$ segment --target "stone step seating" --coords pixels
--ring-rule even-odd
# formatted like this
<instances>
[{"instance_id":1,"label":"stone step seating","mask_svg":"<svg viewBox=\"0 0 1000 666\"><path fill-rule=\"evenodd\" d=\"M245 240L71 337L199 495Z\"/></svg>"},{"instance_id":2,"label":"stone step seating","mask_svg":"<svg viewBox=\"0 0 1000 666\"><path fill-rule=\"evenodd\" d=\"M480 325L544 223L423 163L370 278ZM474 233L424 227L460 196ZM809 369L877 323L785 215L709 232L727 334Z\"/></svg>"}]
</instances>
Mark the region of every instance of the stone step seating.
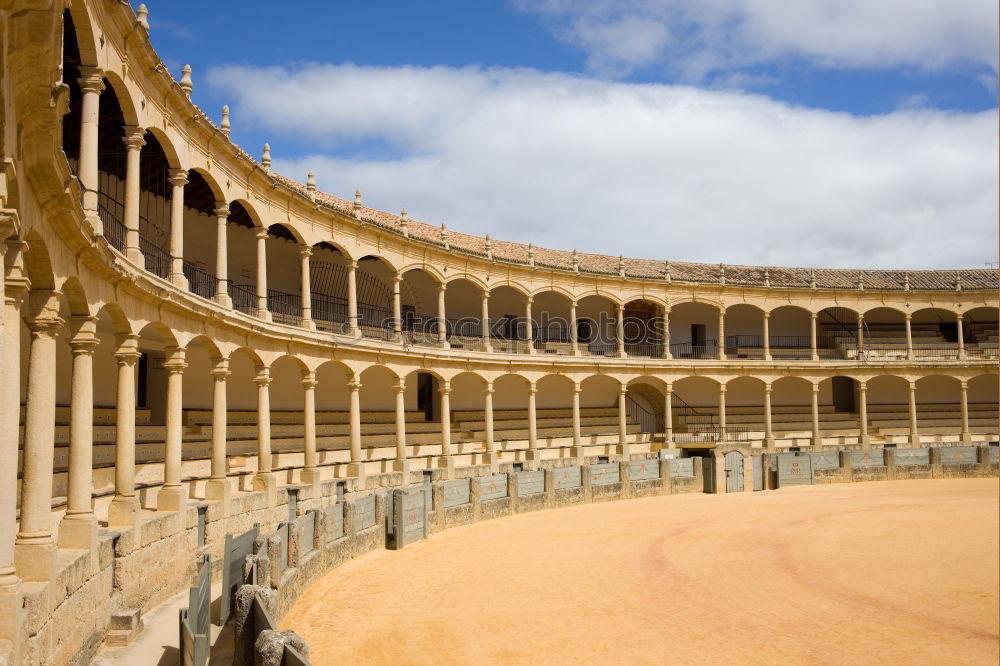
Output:
<instances>
[{"instance_id":1,"label":"stone step seating","mask_svg":"<svg viewBox=\"0 0 1000 666\"><path fill-rule=\"evenodd\" d=\"M618 406L610 407L581 407L580 412L581 417L610 416L617 418L618 412ZM485 420L485 410L452 410L452 420L458 422L480 420ZM523 418L527 420L528 409L493 409L494 421ZM565 408L536 408L536 418L572 417L572 410L569 406Z\"/></svg>"},{"instance_id":2,"label":"stone step seating","mask_svg":"<svg viewBox=\"0 0 1000 666\"><path fill-rule=\"evenodd\" d=\"M115 425L117 411L115 408L95 407L93 411L93 421L95 425ZM69 425L70 421L70 406L57 406L55 410L55 425ZM136 425L146 425L150 423L150 409L136 409ZM25 414L25 405L20 405L20 419L19 423L23 425Z\"/></svg>"},{"instance_id":3,"label":"stone step seating","mask_svg":"<svg viewBox=\"0 0 1000 666\"><path fill-rule=\"evenodd\" d=\"M278 424L302 424L304 419L304 412L295 410L271 410L270 419L272 426ZM316 424L349 424L349 412L345 410L316 410ZM227 415L227 425L255 424L257 420L257 410L228 410ZM185 424L211 426L212 422L212 410L184 410ZM395 411L378 411L362 410L362 422L373 423L395 423ZM425 420L424 411L406 411L406 422L416 422Z\"/></svg>"},{"instance_id":4,"label":"stone step seating","mask_svg":"<svg viewBox=\"0 0 1000 666\"><path fill-rule=\"evenodd\" d=\"M569 355L572 353L572 343L568 342L556 342L550 341L548 342L540 343L539 348L535 349L537 354L546 354Z\"/></svg>"},{"instance_id":5,"label":"stone step seating","mask_svg":"<svg viewBox=\"0 0 1000 666\"><path fill-rule=\"evenodd\" d=\"M781 348L771 347L769 351L773 360L806 360L811 354L811 349L807 347L803 348ZM763 359L765 351L762 346L749 347L741 346L735 352L729 351L726 356L730 359L738 359L742 357L754 359ZM836 360L842 358L841 352L834 348L817 347L817 354L821 360Z\"/></svg>"},{"instance_id":6,"label":"stone step seating","mask_svg":"<svg viewBox=\"0 0 1000 666\"><path fill-rule=\"evenodd\" d=\"M618 437L618 407L609 408L581 408L580 413L581 434L587 437L605 435ZM536 409L536 433L539 438L572 437L573 431L572 409ZM528 439L528 410L494 410L494 437L495 441ZM475 441L482 441L485 436L485 414L481 411L460 411L455 413L455 419L464 436ZM628 434L636 434L640 432L640 425L628 424L626 430Z\"/></svg>"}]
</instances>

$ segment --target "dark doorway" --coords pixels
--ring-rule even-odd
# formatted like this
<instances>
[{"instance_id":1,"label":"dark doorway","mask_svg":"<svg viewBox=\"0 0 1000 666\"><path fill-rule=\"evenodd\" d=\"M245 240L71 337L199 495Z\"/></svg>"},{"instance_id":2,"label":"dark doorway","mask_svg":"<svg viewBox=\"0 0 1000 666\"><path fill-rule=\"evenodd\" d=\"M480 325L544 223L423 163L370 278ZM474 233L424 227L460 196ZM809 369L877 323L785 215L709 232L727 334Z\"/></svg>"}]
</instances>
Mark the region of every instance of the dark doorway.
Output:
<instances>
[{"instance_id":1,"label":"dark doorway","mask_svg":"<svg viewBox=\"0 0 1000 666\"><path fill-rule=\"evenodd\" d=\"M950 343L958 343L958 337L957 322L940 322L938 325L939 332L945 340Z\"/></svg>"},{"instance_id":2,"label":"dark doorway","mask_svg":"<svg viewBox=\"0 0 1000 666\"><path fill-rule=\"evenodd\" d=\"M417 378L417 408L424 413L425 421L430 422L435 420L435 396L437 385L437 381L435 376L429 373L419 372Z\"/></svg>"},{"instance_id":3,"label":"dark doorway","mask_svg":"<svg viewBox=\"0 0 1000 666\"><path fill-rule=\"evenodd\" d=\"M577 322L577 339L579 343L588 343L592 341L593 333L593 326L591 321L587 319L579 319Z\"/></svg>"},{"instance_id":4,"label":"dark doorway","mask_svg":"<svg viewBox=\"0 0 1000 666\"><path fill-rule=\"evenodd\" d=\"M832 386L832 398L835 412L840 413L852 413L856 410L855 395L855 389L856 383L852 378L836 376L832 378L831 382Z\"/></svg>"},{"instance_id":5,"label":"dark doorway","mask_svg":"<svg viewBox=\"0 0 1000 666\"><path fill-rule=\"evenodd\" d=\"M706 343L706 324L691 324L691 343L693 347L704 347Z\"/></svg>"}]
</instances>

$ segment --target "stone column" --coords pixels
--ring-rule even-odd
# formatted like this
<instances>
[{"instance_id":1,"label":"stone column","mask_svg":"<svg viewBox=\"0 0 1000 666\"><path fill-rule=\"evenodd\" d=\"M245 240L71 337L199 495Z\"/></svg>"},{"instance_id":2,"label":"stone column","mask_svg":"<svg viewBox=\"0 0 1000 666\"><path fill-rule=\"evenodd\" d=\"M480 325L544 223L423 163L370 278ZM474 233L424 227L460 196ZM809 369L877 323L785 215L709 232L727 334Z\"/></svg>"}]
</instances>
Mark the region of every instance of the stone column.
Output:
<instances>
[{"instance_id":1,"label":"stone column","mask_svg":"<svg viewBox=\"0 0 1000 666\"><path fill-rule=\"evenodd\" d=\"M721 383L720 382L719 393L719 435L720 439L725 438L726 430L726 385Z\"/></svg>"},{"instance_id":2,"label":"stone column","mask_svg":"<svg viewBox=\"0 0 1000 666\"><path fill-rule=\"evenodd\" d=\"M811 360L815 361L819 360L817 345L817 313L811 311L810 316L810 340Z\"/></svg>"},{"instance_id":3,"label":"stone column","mask_svg":"<svg viewBox=\"0 0 1000 666\"><path fill-rule=\"evenodd\" d=\"M624 334L624 304L616 304L616 333L617 355L622 358L626 357Z\"/></svg>"},{"instance_id":4,"label":"stone column","mask_svg":"<svg viewBox=\"0 0 1000 666\"><path fill-rule=\"evenodd\" d=\"M206 484L205 499L221 500L224 508L224 513L228 514L228 501L230 494L230 488L227 479L227 379L231 373L228 368L228 359L220 358L214 360L211 372L213 379L213 394L210 479Z\"/></svg>"},{"instance_id":5,"label":"stone column","mask_svg":"<svg viewBox=\"0 0 1000 666\"><path fill-rule=\"evenodd\" d=\"M667 381L665 385L664 402L664 448L673 448L673 428L672 405L672 382Z\"/></svg>"},{"instance_id":6,"label":"stone column","mask_svg":"<svg viewBox=\"0 0 1000 666\"><path fill-rule=\"evenodd\" d=\"M321 479L318 468L318 460L316 434L315 390L318 384L315 371L308 371L303 374L302 384L303 388L304 421L304 466L300 476L302 484L311 485L317 490ZM317 497L316 492L313 497Z\"/></svg>"},{"instance_id":7,"label":"stone column","mask_svg":"<svg viewBox=\"0 0 1000 666\"><path fill-rule=\"evenodd\" d=\"M864 349L864 313L858 313L857 318L857 339L859 355Z\"/></svg>"},{"instance_id":8,"label":"stone column","mask_svg":"<svg viewBox=\"0 0 1000 666\"><path fill-rule=\"evenodd\" d=\"M820 388L818 384L813 384L811 392L811 406L812 428L812 442L813 446L819 446L823 443L820 431L819 418L819 410L818 401Z\"/></svg>"},{"instance_id":9,"label":"stone column","mask_svg":"<svg viewBox=\"0 0 1000 666\"><path fill-rule=\"evenodd\" d=\"M93 353L99 342L95 336L97 317L72 317L71 322L72 337L69 341L72 357L70 420L70 441L68 477L67 511L59 526L59 546L64 548L87 549L95 556L97 544L97 521L92 507L93 485ZM98 563L92 562L95 569Z\"/></svg>"},{"instance_id":10,"label":"stone column","mask_svg":"<svg viewBox=\"0 0 1000 666\"><path fill-rule=\"evenodd\" d=\"M772 420L771 397L773 388L771 383L764 383L764 398L765 440L764 444L767 449L773 449L775 441L773 435Z\"/></svg>"},{"instance_id":11,"label":"stone column","mask_svg":"<svg viewBox=\"0 0 1000 666\"><path fill-rule=\"evenodd\" d=\"M536 403L537 387L534 382L528 382L528 449L525 460L530 461L537 462L539 458L537 435L537 426Z\"/></svg>"},{"instance_id":12,"label":"stone column","mask_svg":"<svg viewBox=\"0 0 1000 666\"><path fill-rule=\"evenodd\" d=\"M725 309L720 309L719 313L718 328L717 355L718 360L726 360L725 343Z\"/></svg>"},{"instance_id":13,"label":"stone column","mask_svg":"<svg viewBox=\"0 0 1000 666\"><path fill-rule=\"evenodd\" d=\"M962 313L958 313L956 316L957 333L958 353L960 360L965 360L966 358L963 321L964 318Z\"/></svg>"},{"instance_id":14,"label":"stone column","mask_svg":"<svg viewBox=\"0 0 1000 666\"><path fill-rule=\"evenodd\" d=\"M169 181L171 186L170 235L169 249L171 258L170 281L175 285L187 291L188 283L183 271L184 239L184 187L188 182L186 169L171 169L168 173Z\"/></svg>"},{"instance_id":15,"label":"stone column","mask_svg":"<svg viewBox=\"0 0 1000 666\"><path fill-rule=\"evenodd\" d=\"M913 360L914 356L913 351L911 324L912 317L911 313L905 313L906 348L907 350L907 360Z\"/></svg>"},{"instance_id":16,"label":"stone column","mask_svg":"<svg viewBox=\"0 0 1000 666\"><path fill-rule=\"evenodd\" d=\"M489 297L489 291L484 291L482 295L481 308L481 328L483 351L490 352L492 351L490 328Z\"/></svg>"},{"instance_id":17,"label":"stone column","mask_svg":"<svg viewBox=\"0 0 1000 666\"><path fill-rule=\"evenodd\" d=\"M968 382L963 379L960 383L960 396L961 418L961 440L964 444L969 445L973 443L969 425L968 394Z\"/></svg>"},{"instance_id":18,"label":"stone column","mask_svg":"<svg viewBox=\"0 0 1000 666\"><path fill-rule=\"evenodd\" d=\"M438 466L446 470L446 478L452 478L454 467L454 461L452 457L451 444L450 388L450 382L446 380L439 381L440 405L441 433L442 442L441 445L441 456L438 462Z\"/></svg>"},{"instance_id":19,"label":"stone column","mask_svg":"<svg viewBox=\"0 0 1000 666\"><path fill-rule=\"evenodd\" d=\"M628 462L630 459L630 449L628 441L626 400L627 394L627 384L621 383L620 388L618 407L618 413L619 437L618 452L621 456L623 461Z\"/></svg>"},{"instance_id":20,"label":"stone column","mask_svg":"<svg viewBox=\"0 0 1000 666\"><path fill-rule=\"evenodd\" d=\"M183 373L187 366L185 359L185 350L178 348L166 348L167 357L163 365L168 373L167 383L164 482L163 486L157 496L157 510L181 511L186 504L188 493L182 483L183 385Z\"/></svg>"},{"instance_id":21,"label":"stone column","mask_svg":"<svg viewBox=\"0 0 1000 666\"><path fill-rule=\"evenodd\" d=\"M401 288L402 274L396 273L393 279L393 330L394 338L397 343L402 343L402 318L401 295Z\"/></svg>"},{"instance_id":22,"label":"stone column","mask_svg":"<svg viewBox=\"0 0 1000 666\"><path fill-rule=\"evenodd\" d=\"M217 285L215 299L217 303L226 307L232 307L232 303L228 288L228 252L227 248L228 232L227 222L230 209L224 202L218 202L215 211L217 219L217 236L216 269Z\"/></svg>"},{"instance_id":23,"label":"stone column","mask_svg":"<svg viewBox=\"0 0 1000 666\"><path fill-rule=\"evenodd\" d=\"M257 317L270 322L271 318L268 308L268 299L267 262L266 241L268 233L266 228L261 227L256 230L256 241L257 297Z\"/></svg>"},{"instance_id":24,"label":"stone column","mask_svg":"<svg viewBox=\"0 0 1000 666\"><path fill-rule=\"evenodd\" d=\"M257 386L258 435L257 472L253 480L253 490L266 492L268 499L268 506L273 506L276 502L277 481L272 471L271 431L270 412L269 387L272 380L270 376L268 367L260 366L253 381Z\"/></svg>"},{"instance_id":25,"label":"stone column","mask_svg":"<svg viewBox=\"0 0 1000 666\"><path fill-rule=\"evenodd\" d=\"M102 230L98 213L98 148L99 102L100 93L104 90L103 71L95 67L84 66L80 68L81 78L77 79L82 93L79 159L77 173L83 192L83 207L96 232L101 234Z\"/></svg>"},{"instance_id":26,"label":"stone column","mask_svg":"<svg viewBox=\"0 0 1000 666\"><path fill-rule=\"evenodd\" d=\"M526 299L526 304L525 335L527 342L527 354L534 354L534 323L532 317L532 313L533 297L529 296Z\"/></svg>"},{"instance_id":27,"label":"stone column","mask_svg":"<svg viewBox=\"0 0 1000 666\"><path fill-rule=\"evenodd\" d=\"M858 396L860 443L867 446L870 442L870 438L868 434L867 399L867 386L865 381L858 381Z\"/></svg>"},{"instance_id":28,"label":"stone column","mask_svg":"<svg viewBox=\"0 0 1000 666\"><path fill-rule=\"evenodd\" d=\"M109 507L109 527L129 527L136 528L138 524L139 502L135 490L135 421L136 399L136 365L141 355L138 349L138 336L130 334L116 336L118 346L115 353L118 366L116 406L115 491L115 495Z\"/></svg>"},{"instance_id":29,"label":"stone column","mask_svg":"<svg viewBox=\"0 0 1000 666\"><path fill-rule=\"evenodd\" d=\"M145 143L144 139L145 129L133 126L125 127L126 163L125 194L124 209L124 223L126 231L125 245L127 258L139 267L145 268L144 258L139 245L140 168L140 152Z\"/></svg>"},{"instance_id":30,"label":"stone column","mask_svg":"<svg viewBox=\"0 0 1000 666\"><path fill-rule=\"evenodd\" d=\"M300 246L301 268L301 323L302 327L315 331L315 325L312 318L311 297L310 266L310 257L312 253L312 248L307 245Z\"/></svg>"},{"instance_id":31,"label":"stone column","mask_svg":"<svg viewBox=\"0 0 1000 666\"><path fill-rule=\"evenodd\" d=\"M49 291L32 292L29 297L32 309L37 314L27 322L31 335L29 350L22 461L21 512L15 550L15 563L17 572L24 581L51 581L54 573L56 560L56 548L52 529L51 518L56 388L56 337L65 322L57 315L59 306L56 292Z\"/></svg>"},{"instance_id":32,"label":"stone column","mask_svg":"<svg viewBox=\"0 0 1000 666\"><path fill-rule=\"evenodd\" d=\"M494 433L493 400L494 387L492 382L486 382L484 389L483 388L484 398L485 442L486 454L484 458L484 462L489 463L494 469L498 460L495 448Z\"/></svg>"},{"instance_id":33,"label":"stone column","mask_svg":"<svg viewBox=\"0 0 1000 666\"><path fill-rule=\"evenodd\" d=\"M438 328L437 337L439 345L443 348L448 348L446 310L446 299L445 297L447 285L443 283L438 286L437 317L437 322Z\"/></svg>"},{"instance_id":34,"label":"stone column","mask_svg":"<svg viewBox=\"0 0 1000 666\"><path fill-rule=\"evenodd\" d=\"M348 289L348 334L352 337L360 337L359 318L358 314L356 276L358 262L351 259L348 263L347 275Z\"/></svg>"},{"instance_id":35,"label":"stone column","mask_svg":"<svg viewBox=\"0 0 1000 666\"><path fill-rule=\"evenodd\" d=\"M393 465L394 470L402 473L402 481L404 486L409 484L409 464L407 452L406 435L405 384L404 379L396 379L394 384L395 392L396 449L396 458Z\"/></svg>"},{"instance_id":36,"label":"stone column","mask_svg":"<svg viewBox=\"0 0 1000 666\"><path fill-rule=\"evenodd\" d=\"M350 462L347 469L348 476L357 477L361 482L365 477L365 468L362 456L361 437L360 392L362 384L355 375L347 384L350 392L349 397L349 428Z\"/></svg>"},{"instance_id":37,"label":"stone column","mask_svg":"<svg viewBox=\"0 0 1000 666\"><path fill-rule=\"evenodd\" d=\"M765 361L769 361L773 360L771 354L769 336L769 324L770 312L763 312L763 352Z\"/></svg>"},{"instance_id":38,"label":"stone column","mask_svg":"<svg viewBox=\"0 0 1000 666\"><path fill-rule=\"evenodd\" d=\"M577 314L578 301L574 300L570 302L569 337L571 345L571 355L575 356L579 355L579 348Z\"/></svg>"},{"instance_id":39,"label":"stone column","mask_svg":"<svg viewBox=\"0 0 1000 666\"><path fill-rule=\"evenodd\" d=\"M0 639L10 640L14 647L13 661L18 661L24 626L23 598L20 579L14 565L14 555L17 515L17 466L13 464L0 465ZM0 266L6 266L5 274L0 273L0 300L4 308L0 330L0 377L20 377L20 363L21 303L30 284L23 271L23 251L27 243L15 240L2 241L16 230L16 222L13 216L0 214ZM20 381L0 381L0 421L9 425L0 429L0 459L9 461L18 460L19 439Z\"/></svg>"},{"instance_id":40,"label":"stone column","mask_svg":"<svg viewBox=\"0 0 1000 666\"><path fill-rule=\"evenodd\" d=\"M913 381L909 381L909 410L910 432L910 442L912 446L920 446L920 438L918 428L916 397L916 383Z\"/></svg>"},{"instance_id":41,"label":"stone column","mask_svg":"<svg viewBox=\"0 0 1000 666\"><path fill-rule=\"evenodd\" d=\"M572 418L573 440L573 446L576 451L572 456L580 458L582 455L582 435L581 418L580 397L582 390L580 383L574 382L572 390ZM582 460L579 461L582 465Z\"/></svg>"},{"instance_id":42,"label":"stone column","mask_svg":"<svg viewBox=\"0 0 1000 666\"><path fill-rule=\"evenodd\" d=\"M672 359L672 354L670 348L670 327L669 318L670 308L664 308L663 311L662 321L663 331L663 359Z\"/></svg>"}]
</instances>

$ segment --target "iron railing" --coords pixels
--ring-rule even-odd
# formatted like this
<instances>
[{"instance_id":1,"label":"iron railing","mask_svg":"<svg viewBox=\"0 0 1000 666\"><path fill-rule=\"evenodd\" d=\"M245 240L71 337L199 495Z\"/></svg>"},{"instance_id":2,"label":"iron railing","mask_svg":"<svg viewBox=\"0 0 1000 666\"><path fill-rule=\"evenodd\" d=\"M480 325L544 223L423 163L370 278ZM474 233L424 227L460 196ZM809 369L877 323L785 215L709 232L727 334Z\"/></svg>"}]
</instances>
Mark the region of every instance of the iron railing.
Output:
<instances>
[{"instance_id":1,"label":"iron railing","mask_svg":"<svg viewBox=\"0 0 1000 666\"><path fill-rule=\"evenodd\" d=\"M718 355L718 345L716 340L708 340L702 345L694 345L690 342L680 343L674 343L670 345L671 356L676 359L716 359Z\"/></svg>"},{"instance_id":2,"label":"iron railing","mask_svg":"<svg viewBox=\"0 0 1000 666\"><path fill-rule=\"evenodd\" d=\"M268 289L267 294L267 305L273 321L296 326L301 325L302 314L301 303L301 296L297 294L293 294L277 290Z\"/></svg>"},{"instance_id":3,"label":"iron railing","mask_svg":"<svg viewBox=\"0 0 1000 666\"><path fill-rule=\"evenodd\" d=\"M252 284L236 284L229 282L228 288L234 309L252 315L257 315L257 292L256 285Z\"/></svg>"},{"instance_id":4,"label":"iron railing","mask_svg":"<svg viewBox=\"0 0 1000 666\"><path fill-rule=\"evenodd\" d=\"M110 245L119 252L124 254L126 243L126 228L123 222L118 216L114 215L110 209L102 203L98 204L98 214L102 222L103 234Z\"/></svg>"},{"instance_id":5,"label":"iron railing","mask_svg":"<svg viewBox=\"0 0 1000 666\"><path fill-rule=\"evenodd\" d=\"M146 270L162 278L168 278L170 274L171 264L171 257L166 251L156 245L150 240L140 235L139 242L139 246L140 250L143 255Z\"/></svg>"},{"instance_id":6,"label":"iron railing","mask_svg":"<svg viewBox=\"0 0 1000 666\"><path fill-rule=\"evenodd\" d=\"M663 356L663 347L662 343L631 343L625 342L625 351L629 357L662 358Z\"/></svg>"},{"instance_id":7,"label":"iron railing","mask_svg":"<svg viewBox=\"0 0 1000 666\"><path fill-rule=\"evenodd\" d=\"M196 265L188 261L183 261L183 272L188 281L189 287L189 291L197 295L210 299L215 298L217 287L217 279L215 275L197 267Z\"/></svg>"},{"instance_id":8,"label":"iron railing","mask_svg":"<svg viewBox=\"0 0 1000 666\"><path fill-rule=\"evenodd\" d=\"M905 345L899 344L866 344L860 349L855 345L843 345L846 358L851 359L859 359L865 362L898 361L910 360L911 354ZM943 343L936 346L912 346L912 360L960 360L962 356L957 344L947 346ZM988 347L966 346L964 355L966 359L983 360L998 358L997 349Z\"/></svg>"},{"instance_id":9,"label":"iron railing","mask_svg":"<svg viewBox=\"0 0 1000 666\"><path fill-rule=\"evenodd\" d=\"M630 396L626 395L626 412L628 423L639 424L641 433L659 433L663 432L663 421L654 413L641 405Z\"/></svg>"}]
</instances>

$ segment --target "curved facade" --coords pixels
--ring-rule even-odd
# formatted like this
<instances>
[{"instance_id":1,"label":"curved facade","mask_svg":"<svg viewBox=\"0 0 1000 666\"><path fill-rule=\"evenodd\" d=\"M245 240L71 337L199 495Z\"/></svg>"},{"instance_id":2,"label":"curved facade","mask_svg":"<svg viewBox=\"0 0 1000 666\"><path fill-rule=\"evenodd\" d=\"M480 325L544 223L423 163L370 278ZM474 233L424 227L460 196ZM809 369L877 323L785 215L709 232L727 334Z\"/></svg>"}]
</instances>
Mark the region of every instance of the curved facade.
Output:
<instances>
[{"instance_id":1,"label":"curved facade","mask_svg":"<svg viewBox=\"0 0 1000 666\"><path fill-rule=\"evenodd\" d=\"M267 149L259 162L229 140L228 116L218 126L190 101L191 77L171 78L150 45L145 19L120 2L0 2L0 44L4 45L0 83L0 227L5 265L0 447L7 462L0 479L0 634L19 659L60 664L91 653L114 629L109 617L129 618L185 587L195 551L218 552L224 534L280 520L283 486L296 483L318 491L328 479L350 479L352 489L460 475L473 466L538 465L591 456L642 456L666 447L691 456L724 446L783 451L791 447L917 446L997 440L997 272L988 270L892 271L726 266L587 255L475 237L380 211L333 197L272 172ZM101 595L99 619L64 636L58 630ZM197 500L210 508L205 544L193 533Z\"/></svg>"}]
</instances>

